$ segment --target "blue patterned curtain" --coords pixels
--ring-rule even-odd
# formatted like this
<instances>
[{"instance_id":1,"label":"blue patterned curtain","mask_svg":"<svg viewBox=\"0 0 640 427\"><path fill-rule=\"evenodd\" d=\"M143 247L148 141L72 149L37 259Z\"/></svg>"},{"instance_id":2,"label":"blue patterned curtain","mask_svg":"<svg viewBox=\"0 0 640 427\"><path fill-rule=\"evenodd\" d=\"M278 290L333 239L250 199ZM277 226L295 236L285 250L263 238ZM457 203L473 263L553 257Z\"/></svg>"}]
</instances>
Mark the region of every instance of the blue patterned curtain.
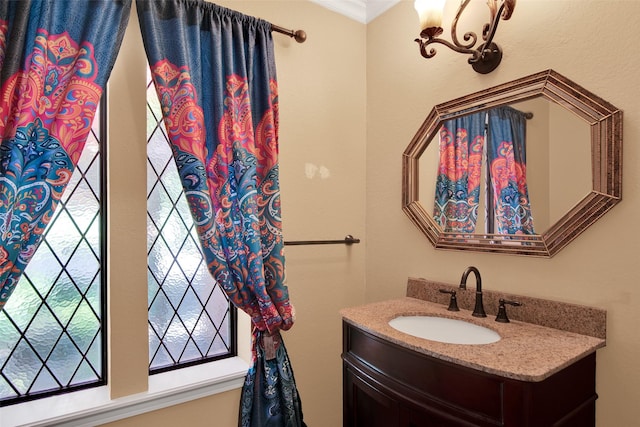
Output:
<instances>
[{"instance_id":1,"label":"blue patterned curtain","mask_svg":"<svg viewBox=\"0 0 640 427\"><path fill-rule=\"evenodd\" d=\"M114 63L130 13L131 1L95 0L21 0L0 2L0 134L2 139L0 147L0 310L4 307L26 266L42 241L43 233L75 168L91 128L91 124L103 90Z\"/></svg>"},{"instance_id":2,"label":"blue patterned curtain","mask_svg":"<svg viewBox=\"0 0 640 427\"><path fill-rule=\"evenodd\" d=\"M487 149L493 199L493 232L497 234L513 235L518 234L535 234L533 224L526 177L526 119L524 113L507 106L490 109L488 115L489 127Z\"/></svg>"},{"instance_id":3,"label":"blue patterned curtain","mask_svg":"<svg viewBox=\"0 0 640 427\"><path fill-rule=\"evenodd\" d=\"M284 244L281 229L278 160L278 96L271 24L201 0L136 0L147 56L174 155L210 271L234 304L250 315L254 326L253 349L254 359L245 381L240 408L239 425L243 427L292 427L303 426L301 406L290 363L280 333L293 325L293 311L285 284Z\"/></svg>"},{"instance_id":4,"label":"blue patterned curtain","mask_svg":"<svg viewBox=\"0 0 640 427\"><path fill-rule=\"evenodd\" d=\"M434 219L442 228L446 232L474 233L478 214L482 158L485 130L485 113L477 113L446 121L440 129L439 151L440 157L437 175L434 211Z\"/></svg>"}]
</instances>

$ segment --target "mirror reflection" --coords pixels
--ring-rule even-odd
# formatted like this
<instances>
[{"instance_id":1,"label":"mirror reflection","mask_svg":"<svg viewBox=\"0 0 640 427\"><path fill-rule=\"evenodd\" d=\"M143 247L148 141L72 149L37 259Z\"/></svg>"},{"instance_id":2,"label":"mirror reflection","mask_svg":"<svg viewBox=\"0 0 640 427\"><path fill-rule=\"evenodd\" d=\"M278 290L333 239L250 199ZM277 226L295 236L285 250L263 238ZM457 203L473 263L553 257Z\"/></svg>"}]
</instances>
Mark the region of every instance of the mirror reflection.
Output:
<instances>
[{"instance_id":1,"label":"mirror reflection","mask_svg":"<svg viewBox=\"0 0 640 427\"><path fill-rule=\"evenodd\" d=\"M550 257L566 246L620 201L622 193L622 110L551 69L451 100L434 106L403 153L402 209L412 222L436 248ZM505 133L503 124L495 124L506 117L509 131ZM464 124L449 124L453 120Z\"/></svg>"},{"instance_id":2,"label":"mirror reflection","mask_svg":"<svg viewBox=\"0 0 640 427\"><path fill-rule=\"evenodd\" d=\"M541 234L557 221L591 191L591 146L584 143L590 139L589 125L571 112L541 97L494 108L446 121L420 157L420 185L419 200L427 211L431 212L436 223L446 232L502 234Z\"/></svg>"}]
</instances>

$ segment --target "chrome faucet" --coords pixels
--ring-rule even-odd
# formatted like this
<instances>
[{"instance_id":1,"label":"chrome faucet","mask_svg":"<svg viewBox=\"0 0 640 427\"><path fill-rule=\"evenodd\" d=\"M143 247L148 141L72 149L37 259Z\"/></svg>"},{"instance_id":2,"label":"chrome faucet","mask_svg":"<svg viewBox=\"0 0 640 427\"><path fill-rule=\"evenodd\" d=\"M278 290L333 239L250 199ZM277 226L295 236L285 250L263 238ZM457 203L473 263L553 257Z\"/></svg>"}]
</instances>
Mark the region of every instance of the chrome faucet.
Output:
<instances>
[{"instance_id":1,"label":"chrome faucet","mask_svg":"<svg viewBox=\"0 0 640 427\"><path fill-rule=\"evenodd\" d=\"M473 272L475 276L476 280L476 293L475 306L473 311L472 316L477 317L487 317L483 305L483 299L481 278L479 270L473 266L469 266L464 272L461 279L460 285L460 289L466 289L466 283L469 273Z\"/></svg>"}]
</instances>

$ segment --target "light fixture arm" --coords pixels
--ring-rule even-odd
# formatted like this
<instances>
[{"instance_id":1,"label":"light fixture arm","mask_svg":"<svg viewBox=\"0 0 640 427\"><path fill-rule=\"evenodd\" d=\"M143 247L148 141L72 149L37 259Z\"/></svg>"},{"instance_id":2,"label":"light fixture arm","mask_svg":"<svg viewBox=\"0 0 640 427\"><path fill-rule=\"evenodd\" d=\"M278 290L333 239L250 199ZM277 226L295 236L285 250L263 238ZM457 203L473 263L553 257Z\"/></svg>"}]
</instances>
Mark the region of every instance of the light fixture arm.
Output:
<instances>
[{"instance_id":1,"label":"light fixture arm","mask_svg":"<svg viewBox=\"0 0 640 427\"><path fill-rule=\"evenodd\" d=\"M460 5L455 17L452 23L451 30L451 37L454 44L464 50L455 50L463 53L472 53L472 51L476 51L473 48L477 41L477 37L476 33L472 32L466 32L463 36L464 41L470 41L466 44L460 43L457 37L457 25L461 15L464 11L470 0L464 0Z\"/></svg>"},{"instance_id":2,"label":"light fixture arm","mask_svg":"<svg viewBox=\"0 0 640 427\"><path fill-rule=\"evenodd\" d=\"M498 0L491 0L488 2L491 12L491 19L490 23L486 24L483 30L483 39L486 45L490 45L495 35L500 19L508 20L513 12L513 8L515 7L515 0L507 1L509 0L503 0L498 8L495 8Z\"/></svg>"},{"instance_id":3,"label":"light fixture arm","mask_svg":"<svg viewBox=\"0 0 640 427\"><path fill-rule=\"evenodd\" d=\"M480 59L481 52L475 49L466 48L452 43L445 39L437 38L433 38L426 41L419 39L414 40L420 44L421 55L425 58L432 58L438 52L434 47L428 48L427 46L436 43L444 45L457 52L462 53L470 54L469 63L476 62Z\"/></svg>"},{"instance_id":4,"label":"light fixture arm","mask_svg":"<svg viewBox=\"0 0 640 427\"><path fill-rule=\"evenodd\" d=\"M443 32L442 27L431 27L425 28L420 32L420 37L414 40L419 44L421 55L426 58L432 58L437 52L435 48L427 46L436 43L442 44L457 52L471 55L468 61L477 72L484 74L491 72L501 63L502 51L493 41L500 19L508 20L512 15L516 0L488 0L487 4L490 10L491 18L490 22L484 25L482 35L483 43L474 48L478 40L477 34L473 32L466 32L463 36L464 43L457 38L457 25L460 17L471 0L462 0L451 26L451 42L439 37Z\"/></svg>"}]
</instances>

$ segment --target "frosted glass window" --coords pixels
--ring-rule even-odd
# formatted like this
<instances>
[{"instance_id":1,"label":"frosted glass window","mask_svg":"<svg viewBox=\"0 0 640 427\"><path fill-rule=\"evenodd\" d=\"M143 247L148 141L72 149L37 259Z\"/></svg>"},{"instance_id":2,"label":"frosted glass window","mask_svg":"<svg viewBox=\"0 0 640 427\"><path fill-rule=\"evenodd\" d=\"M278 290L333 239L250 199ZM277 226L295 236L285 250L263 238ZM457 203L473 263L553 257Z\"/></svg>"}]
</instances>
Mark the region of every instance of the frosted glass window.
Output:
<instances>
[{"instance_id":1,"label":"frosted glass window","mask_svg":"<svg viewBox=\"0 0 640 427\"><path fill-rule=\"evenodd\" d=\"M148 74L147 87L147 212L149 343L150 372L154 373L235 355L235 311L230 304L226 295L209 273L184 193L162 119L160 105L153 85Z\"/></svg>"},{"instance_id":2,"label":"frosted glass window","mask_svg":"<svg viewBox=\"0 0 640 427\"><path fill-rule=\"evenodd\" d=\"M106 142L100 122L104 119L104 101L100 102L89 136L77 166L44 235L44 239L25 271L11 297L0 314L0 406L48 395L105 384L105 336L103 332L105 292L103 257L103 194L101 145Z\"/></svg>"}]
</instances>

